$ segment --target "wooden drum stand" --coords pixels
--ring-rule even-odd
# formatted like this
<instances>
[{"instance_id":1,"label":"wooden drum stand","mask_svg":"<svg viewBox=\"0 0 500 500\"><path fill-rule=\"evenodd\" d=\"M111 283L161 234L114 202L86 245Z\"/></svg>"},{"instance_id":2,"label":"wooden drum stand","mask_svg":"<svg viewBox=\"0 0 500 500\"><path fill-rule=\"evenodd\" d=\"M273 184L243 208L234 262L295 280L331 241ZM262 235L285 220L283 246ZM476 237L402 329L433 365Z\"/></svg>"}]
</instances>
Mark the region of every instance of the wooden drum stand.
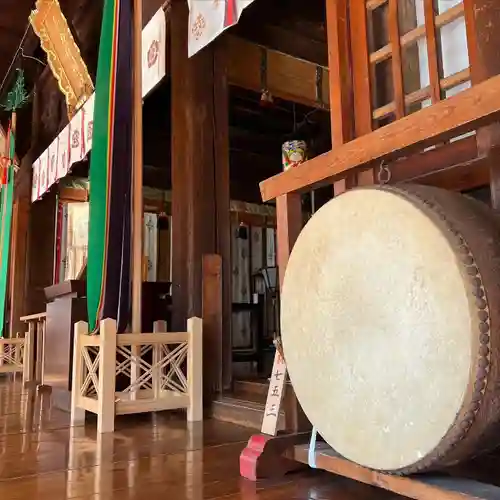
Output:
<instances>
[{"instance_id":1,"label":"wooden drum stand","mask_svg":"<svg viewBox=\"0 0 500 500\"><path fill-rule=\"evenodd\" d=\"M465 91L460 94L342 145L327 153L262 182L261 193L264 201L276 199L277 211L278 264L281 284L290 253L303 225L300 193L347 178L361 169L366 170L403 156L408 156L425 146L445 141L462 133L482 127L500 119L500 76L496 76ZM497 481L500 458L487 456L468 464L463 464L439 475L424 475L405 477L390 475L367 469L340 457L325 443L311 444L311 425L303 414L292 387L286 380L286 366L278 348L271 378L261 434L252 437L240 457L240 474L252 481L278 476L307 465L388 490L409 498L431 500L500 499L500 487L490 484ZM285 407L287 433L276 435L276 424L283 400Z\"/></svg>"}]
</instances>

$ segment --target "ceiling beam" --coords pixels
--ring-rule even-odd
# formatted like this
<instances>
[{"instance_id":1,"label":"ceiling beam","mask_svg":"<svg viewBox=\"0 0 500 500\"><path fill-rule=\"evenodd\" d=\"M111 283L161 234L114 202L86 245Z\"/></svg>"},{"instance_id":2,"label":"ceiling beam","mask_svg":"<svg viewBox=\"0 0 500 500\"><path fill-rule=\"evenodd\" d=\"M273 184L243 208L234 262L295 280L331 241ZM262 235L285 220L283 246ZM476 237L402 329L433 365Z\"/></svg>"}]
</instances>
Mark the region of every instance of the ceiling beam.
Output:
<instances>
[{"instance_id":1,"label":"ceiling beam","mask_svg":"<svg viewBox=\"0 0 500 500\"><path fill-rule=\"evenodd\" d=\"M465 164L477 158L478 154L477 144L475 136L471 136L464 139L450 143L442 145L436 148L398 160L388 166L391 172L391 183L420 181L425 177L456 165Z\"/></svg>"},{"instance_id":2,"label":"ceiling beam","mask_svg":"<svg viewBox=\"0 0 500 500\"><path fill-rule=\"evenodd\" d=\"M233 33L242 38L272 50L280 52L302 60L326 67L328 66L328 52L327 43L312 39L296 31L277 26L267 24L257 27L247 23L243 23L237 27Z\"/></svg>"},{"instance_id":3,"label":"ceiling beam","mask_svg":"<svg viewBox=\"0 0 500 500\"><path fill-rule=\"evenodd\" d=\"M271 50L262 48L255 44L231 35L226 35L228 51L228 80L230 84L257 92L262 92L263 88L261 75L262 57L262 50L267 51L267 65L266 86L270 93L276 97L306 105L310 107L329 109L329 73L327 69L321 69L322 75L319 96L317 94L317 65Z\"/></svg>"}]
</instances>

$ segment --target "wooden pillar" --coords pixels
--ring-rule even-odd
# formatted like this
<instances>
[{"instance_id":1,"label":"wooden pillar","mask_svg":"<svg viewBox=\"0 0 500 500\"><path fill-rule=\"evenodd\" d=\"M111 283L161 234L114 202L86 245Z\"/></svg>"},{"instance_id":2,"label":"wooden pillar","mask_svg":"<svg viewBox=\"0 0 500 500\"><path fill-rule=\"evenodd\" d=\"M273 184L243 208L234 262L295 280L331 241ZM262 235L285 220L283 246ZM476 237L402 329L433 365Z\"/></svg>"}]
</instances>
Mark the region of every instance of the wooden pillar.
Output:
<instances>
[{"instance_id":1,"label":"wooden pillar","mask_svg":"<svg viewBox=\"0 0 500 500\"><path fill-rule=\"evenodd\" d=\"M187 317L202 315L202 262L204 254L220 254L222 261L222 287L223 305L221 309L221 329L218 333L224 347L222 365L230 371L230 246L229 187L228 120L228 92L223 39L216 41L189 59L187 49L188 21L188 4L182 0L173 0L171 14L172 140L172 280L173 305L172 326L174 330L185 330ZM225 374L225 382L230 382L230 372Z\"/></svg>"},{"instance_id":2,"label":"wooden pillar","mask_svg":"<svg viewBox=\"0 0 500 500\"><path fill-rule=\"evenodd\" d=\"M350 56L348 9L348 0L326 0L327 33L328 39L330 106L332 145L333 149L353 139L354 133L354 127L352 71ZM338 195L355 185L355 174L350 174L345 178L334 183L334 194Z\"/></svg>"},{"instance_id":3,"label":"wooden pillar","mask_svg":"<svg viewBox=\"0 0 500 500\"><path fill-rule=\"evenodd\" d=\"M227 40L223 35L213 44L214 56L214 97L215 171L216 235L217 253L221 256L222 292L221 317L220 321L221 329L220 333L222 349L221 377L223 390L230 389L232 382L232 338L231 334L232 300L231 240L230 201L230 175L229 152L229 109L227 63L228 59Z\"/></svg>"},{"instance_id":4,"label":"wooden pillar","mask_svg":"<svg viewBox=\"0 0 500 500\"><path fill-rule=\"evenodd\" d=\"M33 94L31 133L31 148L23 158L16 179L14 187L14 199L12 225L11 254L9 268L10 331L11 336L23 331L25 327L19 318L31 312L28 305L29 296L28 286L29 274L29 236L31 201L32 169L32 163L36 157L39 138L39 131L41 108L41 104L37 85L36 85Z\"/></svg>"},{"instance_id":5,"label":"wooden pillar","mask_svg":"<svg viewBox=\"0 0 500 500\"><path fill-rule=\"evenodd\" d=\"M281 196L276 200L277 218L277 253L280 288L282 287L286 269L291 252L303 226L303 218L300 194L294 193ZM284 406L285 404L285 423L287 431L298 432L303 431L308 429L309 425L295 394L292 385L289 383L286 388Z\"/></svg>"},{"instance_id":6,"label":"wooden pillar","mask_svg":"<svg viewBox=\"0 0 500 500\"><path fill-rule=\"evenodd\" d=\"M301 198L300 194L292 193L278 197L276 201L277 219L277 257L278 263L280 288L282 287L286 269L291 252L303 226L303 218L302 213Z\"/></svg>"},{"instance_id":7,"label":"wooden pillar","mask_svg":"<svg viewBox=\"0 0 500 500\"><path fill-rule=\"evenodd\" d=\"M221 332L223 331L222 324L222 320L223 316L222 311L222 259L218 254L203 256L203 337L204 341L203 350L203 360L210 360L205 365L203 372L203 398L205 402L211 401L214 397L216 393L222 391L222 362L223 346Z\"/></svg>"},{"instance_id":8,"label":"wooden pillar","mask_svg":"<svg viewBox=\"0 0 500 500\"><path fill-rule=\"evenodd\" d=\"M12 224L12 235L11 239L9 283L10 313L10 337L15 336L15 334L23 331L24 326L20 319L21 316L25 315L27 306L26 302L27 296L28 233L31 203L31 186L32 164L32 156L29 152L21 162L18 178L19 180L15 185Z\"/></svg>"},{"instance_id":9,"label":"wooden pillar","mask_svg":"<svg viewBox=\"0 0 500 500\"><path fill-rule=\"evenodd\" d=\"M465 14L472 84L477 84L500 73L500 52L498 48L500 39L499 35L500 25L500 11L497 0L464 0ZM478 155L489 158L490 170L490 181L492 205L495 209L500 209L500 124L496 123L477 130Z\"/></svg>"},{"instance_id":10,"label":"wooden pillar","mask_svg":"<svg viewBox=\"0 0 500 500\"><path fill-rule=\"evenodd\" d=\"M172 251L173 269L172 273L173 289L173 329L183 331L186 327L186 321L188 317L201 314L201 297L202 257L204 253L216 253L216 228L214 169L213 94L213 52L211 48L205 49L189 60L187 55L188 11L187 3L177 0L172 3L171 61L172 91L172 211L173 246Z\"/></svg>"}]
</instances>

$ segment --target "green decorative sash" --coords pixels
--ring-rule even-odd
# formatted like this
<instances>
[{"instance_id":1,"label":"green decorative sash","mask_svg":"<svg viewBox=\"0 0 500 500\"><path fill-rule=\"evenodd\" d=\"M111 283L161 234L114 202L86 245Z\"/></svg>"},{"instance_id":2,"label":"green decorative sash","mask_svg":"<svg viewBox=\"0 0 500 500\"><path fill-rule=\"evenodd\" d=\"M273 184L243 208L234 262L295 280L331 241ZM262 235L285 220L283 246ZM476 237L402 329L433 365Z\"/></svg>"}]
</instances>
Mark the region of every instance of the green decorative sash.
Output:
<instances>
[{"instance_id":1,"label":"green decorative sash","mask_svg":"<svg viewBox=\"0 0 500 500\"><path fill-rule=\"evenodd\" d=\"M14 174L13 159L15 156L15 144L14 135L9 127L8 135L7 137L10 162L7 172L7 184L1 186L0 195L0 329L0 338L4 337L6 307L6 303L8 284L9 265L13 204L14 180Z\"/></svg>"},{"instance_id":2,"label":"green decorative sash","mask_svg":"<svg viewBox=\"0 0 500 500\"><path fill-rule=\"evenodd\" d=\"M97 331L99 319L112 318L118 320L118 331L123 331L127 325L130 313L130 247L132 152L131 148L132 140L132 17L130 0L105 0L103 14L96 85L92 148L90 170L90 193L87 286L88 318L91 331Z\"/></svg>"}]
</instances>

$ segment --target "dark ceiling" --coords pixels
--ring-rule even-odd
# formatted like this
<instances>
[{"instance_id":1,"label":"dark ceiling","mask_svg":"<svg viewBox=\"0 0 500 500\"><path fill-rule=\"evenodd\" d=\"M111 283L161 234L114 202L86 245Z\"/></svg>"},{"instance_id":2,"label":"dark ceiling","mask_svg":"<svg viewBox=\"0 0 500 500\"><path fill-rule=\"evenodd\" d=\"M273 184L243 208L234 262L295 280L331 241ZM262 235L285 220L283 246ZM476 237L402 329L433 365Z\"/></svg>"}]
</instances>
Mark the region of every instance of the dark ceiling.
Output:
<instances>
[{"instance_id":1,"label":"dark ceiling","mask_svg":"<svg viewBox=\"0 0 500 500\"><path fill-rule=\"evenodd\" d=\"M262 106L260 94L230 85L229 94L229 132L231 193L233 198L251 202L260 202L259 182L281 171L281 147L283 142L292 139L301 139L306 140L312 156L331 150L330 131L330 119L328 111L313 108L276 98L271 106ZM166 81L145 100L144 111L145 134L144 141L145 183L151 186L160 186L166 189L170 189L170 83Z\"/></svg>"},{"instance_id":2,"label":"dark ceiling","mask_svg":"<svg viewBox=\"0 0 500 500\"><path fill-rule=\"evenodd\" d=\"M4 79L6 74L26 31L29 21L29 15L34 5L35 0L0 0L0 84ZM3 89L0 89L0 94L3 94Z\"/></svg>"}]
</instances>

